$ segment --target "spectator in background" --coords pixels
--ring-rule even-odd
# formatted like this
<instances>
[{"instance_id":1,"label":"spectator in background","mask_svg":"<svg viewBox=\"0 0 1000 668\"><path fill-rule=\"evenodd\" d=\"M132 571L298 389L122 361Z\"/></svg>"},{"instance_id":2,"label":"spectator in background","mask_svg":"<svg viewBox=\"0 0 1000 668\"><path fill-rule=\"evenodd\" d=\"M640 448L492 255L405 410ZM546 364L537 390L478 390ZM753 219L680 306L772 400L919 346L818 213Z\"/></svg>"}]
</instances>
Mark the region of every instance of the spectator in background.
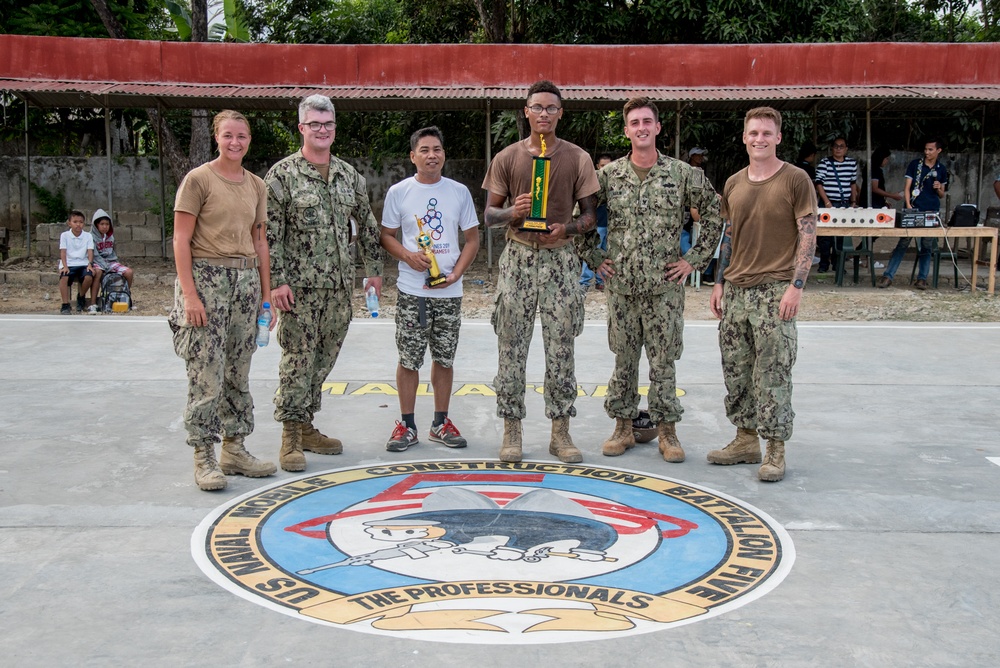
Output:
<instances>
[{"instance_id":1,"label":"spectator in background","mask_svg":"<svg viewBox=\"0 0 1000 668\"><path fill-rule=\"evenodd\" d=\"M815 182L815 164L817 149L816 145L811 141L807 141L800 147L795 165L806 172L810 179L810 182Z\"/></svg>"},{"instance_id":2,"label":"spectator in background","mask_svg":"<svg viewBox=\"0 0 1000 668\"><path fill-rule=\"evenodd\" d=\"M831 208L844 208L857 206L858 198L858 164L856 160L847 156L848 146L846 139L842 136L837 136L831 144L831 154L818 163L814 179L820 207ZM820 260L818 270L820 274L830 270L834 254L834 237L820 236L816 240ZM844 247L849 249L851 242L849 236L843 238Z\"/></svg>"},{"instance_id":3,"label":"spectator in background","mask_svg":"<svg viewBox=\"0 0 1000 668\"><path fill-rule=\"evenodd\" d=\"M871 208L884 208L888 206L887 199L899 201L904 198L901 192L890 192L885 189L886 182L883 170L888 164L891 156L890 149L883 147L878 147L872 155L871 184L872 197L871 204Z\"/></svg>"},{"instance_id":4,"label":"spectator in background","mask_svg":"<svg viewBox=\"0 0 1000 668\"><path fill-rule=\"evenodd\" d=\"M886 180L883 170L888 164L891 154L890 149L883 147L879 147L873 153L871 159L871 208L881 209L889 206L888 199L897 201L902 199L902 192L891 192L885 189ZM881 262L875 262L874 267L878 269L885 267ZM866 201L867 195L867 187L861 194L861 198ZM871 238L869 242L873 251L875 238Z\"/></svg>"},{"instance_id":5,"label":"spectator in background","mask_svg":"<svg viewBox=\"0 0 1000 668\"><path fill-rule=\"evenodd\" d=\"M71 314L70 302L71 287L74 282L80 282L77 299L77 311L83 311L85 304L85 295L91 288L93 277L94 240L92 236L83 234L84 216L82 212L74 210L69 214L68 229L61 234L59 244L60 252L59 273L62 302L60 314ZM93 304L93 293L91 293L91 307Z\"/></svg>"},{"instance_id":6,"label":"spectator in background","mask_svg":"<svg viewBox=\"0 0 1000 668\"><path fill-rule=\"evenodd\" d=\"M604 290L604 279L599 275L595 275L594 270L590 268L588 264L584 261L580 279L580 284L584 292L589 288L591 280L595 280L595 286L598 291ZM597 229L600 239L600 247L603 251L607 249L607 207L605 203L598 207L596 212L597 218ZM606 153L602 153L598 158L595 169L599 170L612 162L612 156Z\"/></svg>"},{"instance_id":7,"label":"spectator in background","mask_svg":"<svg viewBox=\"0 0 1000 668\"><path fill-rule=\"evenodd\" d=\"M701 217L696 207L691 207L685 214L680 241L680 247L682 255L686 254L694 244L695 233L694 225L700 223ZM704 163L707 162L708 154L706 149L699 147L694 147L688 151L688 163L695 168L704 170ZM710 285L714 283L713 275L716 264L716 259L712 258L702 274L701 282Z\"/></svg>"},{"instance_id":8,"label":"spectator in background","mask_svg":"<svg viewBox=\"0 0 1000 668\"><path fill-rule=\"evenodd\" d=\"M915 208L920 211L935 212L940 211L941 201L944 196L948 180L947 168L938 160L943 148L943 141L933 139L925 143L923 160L919 159L912 160L907 169L903 194L906 209ZM937 239L922 237L918 239L918 275L913 287L919 290L926 290L928 286L926 279L930 268L931 252ZM896 271L901 263L911 239L903 236L897 243L885 272L878 280L877 287L884 288L891 286Z\"/></svg>"},{"instance_id":9,"label":"spectator in background","mask_svg":"<svg viewBox=\"0 0 1000 668\"><path fill-rule=\"evenodd\" d=\"M94 281L93 281L90 312L97 312L96 298L101 289L102 276L107 273L121 274L131 290L133 278L133 270L121 263L116 253L113 227L110 216L103 209L99 209L93 214L91 233L95 242L94 265Z\"/></svg>"}]
</instances>

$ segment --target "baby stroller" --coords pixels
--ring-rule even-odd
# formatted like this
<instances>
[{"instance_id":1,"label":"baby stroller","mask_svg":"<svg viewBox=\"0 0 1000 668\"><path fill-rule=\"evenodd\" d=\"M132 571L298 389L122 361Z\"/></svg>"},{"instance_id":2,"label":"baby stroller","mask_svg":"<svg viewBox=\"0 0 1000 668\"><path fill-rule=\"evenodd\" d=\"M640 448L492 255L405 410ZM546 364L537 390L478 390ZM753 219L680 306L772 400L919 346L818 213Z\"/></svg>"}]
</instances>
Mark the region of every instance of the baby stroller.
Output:
<instances>
[{"instance_id":1,"label":"baby stroller","mask_svg":"<svg viewBox=\"0 0 1000 668\"><path fill-rule=\"evenodd\" d=\"M115 312L132 310L132 299L129 285L123 276L112 272L108 272L103 275L101 282L100 298L101 310L105 312ZM116 304L124 304L124 306L116 306Z\"/></svg>"}]
</instances>

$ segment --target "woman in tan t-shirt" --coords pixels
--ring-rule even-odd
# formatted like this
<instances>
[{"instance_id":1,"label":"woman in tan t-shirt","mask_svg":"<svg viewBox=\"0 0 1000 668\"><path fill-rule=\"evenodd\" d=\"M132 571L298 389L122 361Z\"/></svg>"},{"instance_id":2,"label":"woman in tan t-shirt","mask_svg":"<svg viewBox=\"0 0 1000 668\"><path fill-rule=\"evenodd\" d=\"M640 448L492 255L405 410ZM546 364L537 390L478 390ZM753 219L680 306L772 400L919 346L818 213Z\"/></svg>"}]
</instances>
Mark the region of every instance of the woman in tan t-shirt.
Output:
<instances>
[{"instance_id":1,"label":"woman in tan t-shirt","mask_svg":"<svg viewBox=\"0 0 1000 668\"><path fill-rule=\"evenodd\" d=\"M184 415L188 444L195 448L195 481L202 490L223 489L226 485L225 473L259 477L273 474L276 470L274 463L260 461L247 452L242 441L253 431L253 404L248 380L251 357L255 349L256 320L263 304L270 302L269 251L266 236L266 186L262 180L241 166L250 143L250 128L247 119L236 111L223 111L213 119L213 132L220 152L217 158L188 172L176 193L173 243L177 273L174 307L168 320L174 333L175 352L186 362L189 382L187 406ZM217 462L214 443L219 435L223 440L221 456Z\"/></svg>"}]
</instances>

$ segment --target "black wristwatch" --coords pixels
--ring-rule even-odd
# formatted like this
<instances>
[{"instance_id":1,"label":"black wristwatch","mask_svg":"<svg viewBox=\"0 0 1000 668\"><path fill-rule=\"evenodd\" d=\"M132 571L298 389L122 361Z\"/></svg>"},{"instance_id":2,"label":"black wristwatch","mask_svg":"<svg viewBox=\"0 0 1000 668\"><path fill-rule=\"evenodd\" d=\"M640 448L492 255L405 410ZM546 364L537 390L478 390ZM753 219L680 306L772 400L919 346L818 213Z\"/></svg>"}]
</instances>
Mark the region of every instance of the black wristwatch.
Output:
<instances>
[{"instance_id":1,"label":"black wristwatch","mask_svg":"<svg viewBox=\"0 0 1000 668\"><path fill-rule=\"evenodd\" d=\"M802 279L797 279L793 281L793 286L798 289L802 289L804 287L804 283Z\"/></svg>"}]
</instances>

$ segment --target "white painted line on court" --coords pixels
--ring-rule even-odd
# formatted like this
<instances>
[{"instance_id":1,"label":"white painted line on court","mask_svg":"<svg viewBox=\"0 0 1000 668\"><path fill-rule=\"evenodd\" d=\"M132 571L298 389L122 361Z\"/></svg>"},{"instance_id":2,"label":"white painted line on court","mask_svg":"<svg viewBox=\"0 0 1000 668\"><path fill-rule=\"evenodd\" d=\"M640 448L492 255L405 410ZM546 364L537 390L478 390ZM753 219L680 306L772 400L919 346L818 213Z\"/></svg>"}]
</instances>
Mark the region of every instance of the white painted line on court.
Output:
<instances>
[{"instance_id":1,"label":"white painted line on court","mask_svg":"<svg viewBox=\"0 0 1000 668\"><path fill-rule=\"evenodd\" d=\"M986 457L987 460L996 465L1000 466L1000 457Z\"/></svg>"}]
</instances>

